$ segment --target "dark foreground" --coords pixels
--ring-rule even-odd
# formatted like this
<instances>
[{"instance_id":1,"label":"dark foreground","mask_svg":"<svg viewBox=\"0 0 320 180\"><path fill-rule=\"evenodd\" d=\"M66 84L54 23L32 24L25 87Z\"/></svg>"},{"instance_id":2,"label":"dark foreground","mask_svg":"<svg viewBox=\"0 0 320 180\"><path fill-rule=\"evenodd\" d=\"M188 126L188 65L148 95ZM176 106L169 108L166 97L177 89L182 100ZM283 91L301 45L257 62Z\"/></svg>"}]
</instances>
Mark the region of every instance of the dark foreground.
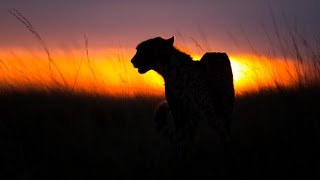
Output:
<instances>
[{"instance_id":1,"label":"dark foreground","mask_svg":"<svg viewBox=\"0 0 320 180\"><path fill-rule=\"evenodd\" d=\"M76 94L32 92L25 93L13 92L0 95L0 179L146 179L175 179L176 165L173 161L172 147L168 140L156 131L152 120L153 110L161 99L143 97L118 99L107 97ZM320 175L320 120L319 116L320 100L320 88L304 88L297 90L280 90L276 92L265 92L255 95L249 95L237 98L235 107L230 150L232 166L227 172L234 180L243 177L250 179L318 179ZM187 177L215 177L216 170L212 168L211 163L216 160L209 157L211 146L207 148L189 162Z\"/></svg>"}]
</instances>

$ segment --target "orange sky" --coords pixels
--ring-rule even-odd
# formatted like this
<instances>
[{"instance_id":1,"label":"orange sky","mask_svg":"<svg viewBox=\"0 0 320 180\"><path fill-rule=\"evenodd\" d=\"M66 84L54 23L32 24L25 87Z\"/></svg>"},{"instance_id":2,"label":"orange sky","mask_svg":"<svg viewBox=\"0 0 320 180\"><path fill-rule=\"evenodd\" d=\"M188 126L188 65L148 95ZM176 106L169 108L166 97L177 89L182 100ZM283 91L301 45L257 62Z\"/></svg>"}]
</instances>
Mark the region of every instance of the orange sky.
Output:
<instances>
[{"instance_id":1,"label":"orange sky","mask_svg":"<svg viewBox=\"0 0 320 180\"><path fill-rule=\"evenodd\" d=\"M87 56L85 51L76 49L65 51L61 49L57 50L51 52L52 58L56 66L51 63L51 72L50 70L47 56L43 51L20 49L1 49L0 54L0 80L1 84L10 87L22 88L27 87L36 87L42 89L54 87L58 85L65 87L71 91L83 91L91 93L99 93L120 96L131 96L141 94L163 96L163 79L156 73L151 71L141 76L131 64L130 61L136 50L128 49L117 49L89 50ZM272 59L264 57L258 57L250 55L235 55L229 54L233 71L235 88L238 95L248 92L252 92L264 87L275 87L276 83L288 86L293 85L297 77L295 66L290 60L286 62L280 59ZM192 54L194 59L199 59L203 54Z\"/></svg>"}]
</instances>

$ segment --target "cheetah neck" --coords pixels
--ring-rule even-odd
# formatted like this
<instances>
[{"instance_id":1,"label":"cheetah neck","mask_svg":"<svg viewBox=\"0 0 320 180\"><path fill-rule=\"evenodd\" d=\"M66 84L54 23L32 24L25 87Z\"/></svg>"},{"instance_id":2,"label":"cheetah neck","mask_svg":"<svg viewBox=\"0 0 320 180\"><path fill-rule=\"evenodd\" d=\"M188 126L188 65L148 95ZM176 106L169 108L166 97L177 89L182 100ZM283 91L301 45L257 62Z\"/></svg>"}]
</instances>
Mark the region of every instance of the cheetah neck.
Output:
<instances>
[{"instance_id":1,"label":"cheetah neck","mask_svg":"<svg viewBox=\"0 0 320 180\"><path fill-rule=\"evenodd\" d=\"M160 73L163 77L165 81L174 81L180 77L182 75L183 75L186 70L190 65L193 61L191 58L182 57L178 55L173 54L169 57L169 61L166 62L169 62L165 64L162 69L163 70L162 73Z\"/></svg>"}]
</instances>

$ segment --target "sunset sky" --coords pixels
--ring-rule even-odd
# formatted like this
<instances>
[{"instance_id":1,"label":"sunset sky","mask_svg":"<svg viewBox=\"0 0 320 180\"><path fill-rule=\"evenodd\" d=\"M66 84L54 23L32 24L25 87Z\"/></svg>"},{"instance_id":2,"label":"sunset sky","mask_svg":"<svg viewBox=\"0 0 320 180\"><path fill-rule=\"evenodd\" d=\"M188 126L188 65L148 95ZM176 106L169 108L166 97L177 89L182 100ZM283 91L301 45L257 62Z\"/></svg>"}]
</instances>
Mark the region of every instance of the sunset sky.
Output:
<instances>
[{"instance_id":1,"label":"sunset sky","mask_svg":"<svg viewBox=\"0 0 320 180\"><path fill-rule=\"evenodd\" d=\"M178 0L140 0L136 1L126 0L94 0L90 1L84 0L58 0L54 1L48 0L30 0L26 1L16 0L2 0L0 8L0 21L1 25L0 42L0 47L28 45L33 40L29 32L18 23L14 17L7 12L12 8L17 9L28 18L41 33L47 42L57 46L81 44L84 32L91 40L91 45L96 47L115 46L133 47L142 40L157 36L169 37L173 35L177 36L177 41L183 42L182 37L187 40L190 36L198 40L210 50L236 51L245 44L243 32L253 41L255 45L264 48L266 37L265 31L273 33L272 11L279 22L286 28L282 22L285 15L290 26L300 26L306 35L319 35L320 29L319 12L320 1L316 0L205 0L190 0L186 1ZM203 42L205 37L208 42Z\"/></svg>"},{"instance_id":2,"label":"sunset sky","mask_svg":"<svg viewBox=\"0 0 320 180\"><path fill-rule=\"evenodd\" d=\"M12 15L7 11L13 8L19 10L32 24L42 37L49 48L53 50L64 51L66 61L71 57L80 59L84 46L84 33L88 39L92 59L97 59L102 56L107 61L107 56L119 57L124 54L123 61L128 61L133 54L136 45L143 40L158 36L168 37L176 36L176 45L194 56L200 56L207 51L225 51L232 57L238 57L257 53L268 56L271 51L279 50L275 27L277 27L281 38L289 38L290 32L296 32L309 42L320 36L320 10L320 1L316 0L190 0L186 1L178 0L164 0L160 1L146 0L133 1L125 0L109 0L105 1L93 0L52 0L2 0L0 8L0 60L13 59L7 54L17 53L23 51L28 51L35 56L34 49L40 49L39 44L28 30ZM127 62L126 67L131 65Z\"/></svg>"}]
</instances>

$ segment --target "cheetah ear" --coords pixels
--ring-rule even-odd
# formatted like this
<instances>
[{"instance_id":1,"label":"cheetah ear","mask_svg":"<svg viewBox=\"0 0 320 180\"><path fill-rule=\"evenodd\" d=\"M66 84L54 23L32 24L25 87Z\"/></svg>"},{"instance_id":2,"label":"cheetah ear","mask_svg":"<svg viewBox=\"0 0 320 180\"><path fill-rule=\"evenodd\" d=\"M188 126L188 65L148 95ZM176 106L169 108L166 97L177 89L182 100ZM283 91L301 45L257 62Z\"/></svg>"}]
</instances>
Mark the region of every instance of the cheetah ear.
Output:
<instances>
[{"instance_id":1,"label":"cheetah ear","mask_svg":"<svg viewBox=\"0 0 320 180\"><path fill-rule=\"evenodd\" d=\"M172 36L172 37L166 40L171 46L173 46L174 40L174 36Z\"/></svg>"}]
</instances>

